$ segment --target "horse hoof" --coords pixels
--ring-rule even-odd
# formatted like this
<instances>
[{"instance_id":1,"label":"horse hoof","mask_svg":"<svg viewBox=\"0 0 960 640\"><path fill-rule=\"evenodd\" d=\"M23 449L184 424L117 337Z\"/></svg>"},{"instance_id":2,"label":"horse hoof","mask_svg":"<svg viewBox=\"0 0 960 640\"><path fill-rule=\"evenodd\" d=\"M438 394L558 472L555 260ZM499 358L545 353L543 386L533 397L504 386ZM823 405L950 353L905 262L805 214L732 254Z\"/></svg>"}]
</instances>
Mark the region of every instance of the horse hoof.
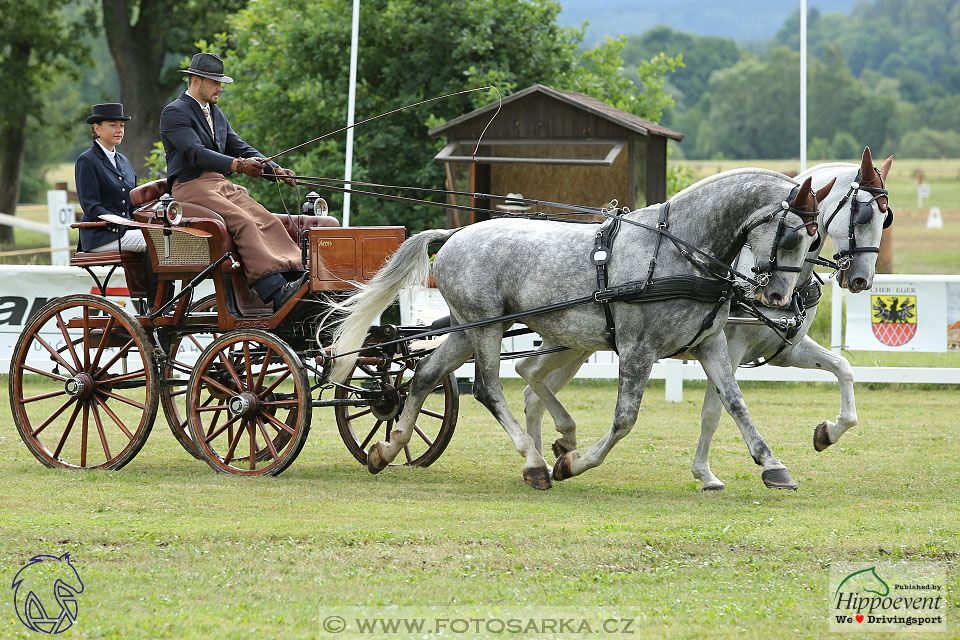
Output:
<instances>
[{"instance_id":1,"label":"horse hoof","mask_svg":"<svg viewBox=\"0 0 960 640\"><path fill-rule=\"evenodd\" d=\"M701 491L706 492L717 492L725 490L725 485L721 484L720 485L704 486L701 489Z\"/></svg>"},{"instance_id":2,"label":"horse hoof","mask_svg":"<svg viewBox=\"0 0 960 640\"><path fill-rule=\"evenodd\" d=\"M821 422L815 429L813 437L813 443L814 449L818 452L820 452L831 446L831 444L827 430L826 422Z\"/></svg>"},{"instance_id":3,"label":"horse hoof","mask_svg":"<svg viewBox=\"0 0 960 640\"><path fill-rule=\"evenodd\" d=\"M367 469L372 474L376 474L378 473L388 466L389 463L384 459L381 448L381 444L378 442L370 448L367 454Z\"/></svg>"},{"instance_id":4,"label":"horse hoof","mask_svg":"<svg viewBox=\"0 0 960 640\"><path fill-rule=\"evenodd\" d=\"M572 469L572 457L569 452L568 453L564 453L558 457L554 466L552 476L555 481L561 481L569 478L573 476Z\"/></svg>"},{"instance_id":5,"label":"horse hoof","mask_svg":"<svg viewBox=\"0 0 960 640\"><path fill-rule=\"evenodd\" d=\"M545 490L550 489L553 485L549 469L546 467L534 467L532 468L523 468L523 474L524 482L529 486L538 490Z\"/></svg>"},{"instance_id":6,"label":"horse hoof","mask_svg":"<svg viewBox=\"0 0 960 640\"><path fill-rule=\"evenodd\" d=\"M560 443L562 443L562 439L558 439L552 444L552 449L554 456L558 459L565 454L573 450Z\"/></svg>"},{"instance_id":7,"label":"horse hoof","mask_svg":"<svg viewBox=\"0 0 960 640\"><path fill-rule=\"evenodd\" d=\"M779 469L768 469L763 471L762 476L762 480L767 488L784 489L797 490L797 485L785 468Z\"/></svg>"}]
</instances>

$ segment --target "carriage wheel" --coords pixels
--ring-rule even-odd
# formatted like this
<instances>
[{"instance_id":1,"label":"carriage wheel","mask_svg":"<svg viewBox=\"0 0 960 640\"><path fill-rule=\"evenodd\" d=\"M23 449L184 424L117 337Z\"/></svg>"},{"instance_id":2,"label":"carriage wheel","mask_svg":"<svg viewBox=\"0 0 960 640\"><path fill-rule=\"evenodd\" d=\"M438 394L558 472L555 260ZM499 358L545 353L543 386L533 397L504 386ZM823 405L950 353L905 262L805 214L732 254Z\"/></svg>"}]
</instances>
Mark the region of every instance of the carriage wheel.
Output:
<instances>
[{"instance_id":1,"label":"carriage wheel","mask_svg":"<svg viewBox=\"0 0 960 640\"><path fill-rule=\"evenodd\" d=\"M75 469L119 469L135 457L146 441L157 413L159 385L152 344L139 322L115 303L98 296L79 294L56 299L43 307L26 325L13 352L9 381L9 394L14 421L21 438L34 456L47 466Z\"/></svg>"},{"instance_id":2,"label":"carriage wheel","mask_svg":"<svg viewBox=\"0 0 960 640\"><path fill-rule=\"evenodd\" d=\"M377 396L372 402L362 400L362 392L340 387L336 387L335 398L361 401L363 406L336 406L335 413L339 433L347 448L358 462L366 465L368 448L380 440L388 440L408 394L413 374L413 362L392 363L388 368L358 364L345 384L355 387L377 391ZM398 456L397 465L428 466L437 460L446 448L455 430L459 408L459 398L456 378L451 372L427 398L415 423L414 432L402 456Z\"/></svg>"},{"instance_id":3,"label":"carriage wheel","mask_svg":"<svg viewBox=\"0 0 960 640\"><path fill-rule=\"evenodd\" d=\"M203 459L190 434L186 409L187 386L169 387L165 386L160 388L160 404L169 426L175 438L184 449L197 459ZM168 379L173 378L176 372L188 372L192 370L194 362L185 358L185 354L194 352L198 355L211 340L219 336L219 332L209 334L189 334L178 336L172 341L168 354L167 362L163 370L163 377ZM186 314L216 311L216 296L211 295L191 304Z\"/></svg>"},{"instance_id":4,"label":"carriage wheel","mask_svg":"<svg viewBox=\"0 0 960 640\"><path fill-rule=\"evenodd\" d=\"M238 330L219 336L200 355L191 375L186 396L190 434L202 457L217 471L245 475L277 475L289 466L301 451L309 430L312 406L308 378L300 359L285 342L266 332L257 330Z\"/></svg>"}]
</instances>

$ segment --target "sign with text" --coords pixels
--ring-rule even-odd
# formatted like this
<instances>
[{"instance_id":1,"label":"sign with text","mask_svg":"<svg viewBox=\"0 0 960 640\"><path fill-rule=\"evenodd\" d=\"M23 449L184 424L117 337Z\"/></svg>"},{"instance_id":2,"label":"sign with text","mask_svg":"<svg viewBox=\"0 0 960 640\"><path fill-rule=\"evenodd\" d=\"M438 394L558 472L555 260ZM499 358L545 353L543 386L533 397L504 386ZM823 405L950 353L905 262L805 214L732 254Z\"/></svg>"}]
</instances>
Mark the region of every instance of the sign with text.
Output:
<instances>
[{"instance_id":1,"label":"sign with text","mask_svg":"<svg viewBox=\"0 0 960 640\"><path fill-rule=\"evenodd\" d=\"M846 347L852 350L887 350L933 352L947 351L947 297L948 283L927 278L919 278L908 276L878 276L872 289L856 295L845 296L847 308L846 333Z\"/></svg>"}]
</instances>

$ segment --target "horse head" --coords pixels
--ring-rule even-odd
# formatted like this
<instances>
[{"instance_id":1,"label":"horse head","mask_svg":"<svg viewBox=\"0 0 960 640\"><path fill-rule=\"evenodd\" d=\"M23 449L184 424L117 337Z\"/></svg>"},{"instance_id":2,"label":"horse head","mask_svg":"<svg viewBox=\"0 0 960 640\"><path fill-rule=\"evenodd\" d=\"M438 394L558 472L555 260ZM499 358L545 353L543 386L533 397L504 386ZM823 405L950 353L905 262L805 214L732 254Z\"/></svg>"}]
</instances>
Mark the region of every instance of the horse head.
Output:
<instances>
[{"instance_id":1,"label":"horse head","mask_svg":"<svg viewBox=\"0 0 960 640\"><path fill-rule=\"evenodd\" d=\"M840 284L854 293L871 288L875 273L876 261L883 230L892 224L893 212L889 205L885 182L892 165L893 155L889 156L878 170L874 166L869 147L865 147L857 179L851 184L849 201L834 223L836 227L831 231L837 251L836 259L847 259ZM843 214L847 216L844 221Z\"/></svg>"},{"instance_id":2,"label":"horse head","mask_svg":"<svg viewBox=\"0 0 960 640\"><path fill-rule=\"evenodd\" d=\"M772 212L760 210L748 219L746 226L747 242L753 251L757 264L754 268L761 286L755 290L755 297L766 306L786 307L790 302L807 254L819 246L818 218L819 214L819 204L829 193L835 181L816 191L812 190L812 178L807 178L793 193L793 197L783 200L779 209Z\"/></svg>"},{"instance_id":3,"label":"horse head","mask_svg":"<svg viewBox=\"0 0 960 640\"><path fill-rule=\"evenodd\" d=\"M76 595L83 592L84 586L68 552L60 556L42 555L35 556L16 574L11 587L15 592L15 603L18 617L24 625L34 631L59 633L70 626L77 615ZM52 606L55 601L58 606Z\"/></svg>"}]
</instances>

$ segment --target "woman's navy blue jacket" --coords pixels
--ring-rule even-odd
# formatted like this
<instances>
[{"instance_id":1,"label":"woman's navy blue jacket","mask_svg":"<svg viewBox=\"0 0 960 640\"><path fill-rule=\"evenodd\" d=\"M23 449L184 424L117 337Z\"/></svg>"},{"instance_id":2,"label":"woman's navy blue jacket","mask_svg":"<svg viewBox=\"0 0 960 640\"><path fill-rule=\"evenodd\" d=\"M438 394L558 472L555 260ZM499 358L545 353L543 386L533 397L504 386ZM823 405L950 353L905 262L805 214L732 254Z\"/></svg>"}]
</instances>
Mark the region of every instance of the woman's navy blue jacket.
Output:
<instances>
[{"instance_id":1,"label":"woman's navy blue jacket","mask_svg":"<svg viewBox=\"0 0 960 640\"><path fill-rule=\"evenodd\" d=\"M136 176L129 160L118 152L115 157L117 164L115 169L100 145L94 142L91 147L79 156L75 165L75 176L78 199L83 211L82 221L86 222L97 221L101 215L109 213L132 219L132 208L129 193L136 185ZM116 243L118 234L105 228L81 228L80 233L80 244L77 250L86 250L96 248L112 241Z\"/></svg>"}]
</instances>

